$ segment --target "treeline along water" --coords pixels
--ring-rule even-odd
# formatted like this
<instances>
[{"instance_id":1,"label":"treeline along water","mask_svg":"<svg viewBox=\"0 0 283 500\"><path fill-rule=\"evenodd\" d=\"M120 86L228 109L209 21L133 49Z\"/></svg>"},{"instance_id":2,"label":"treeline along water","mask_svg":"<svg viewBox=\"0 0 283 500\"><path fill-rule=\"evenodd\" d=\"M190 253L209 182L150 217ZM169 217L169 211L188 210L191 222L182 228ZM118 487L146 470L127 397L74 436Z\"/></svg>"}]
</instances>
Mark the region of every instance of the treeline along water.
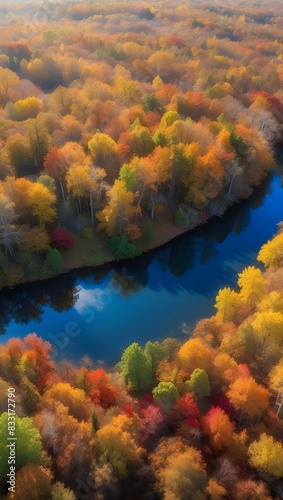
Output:
<instances>
[{"instance_id":1,"label":"treeline along water","mask_svg":"<svg viewBox=\"0 0 283 500\"><path fill-rule=\"evenodd\" d=\"M259 249L277 230L276 224L283 219L282 186L282 176L277 173L272 175L254 192L253 196L228 210L224 217L217 218L175 240L161 248L150 252L132 261L75 271L44 282L20 286L13 290L0 292L0 308L2 341L14 336L23 337L29 333L34 332L52 343L55 357L77 360L84 355L111 365L119 359L124 348L135 341L143 345L149 340L161 340L169 336L184 338L184 329L188 335L198 320L214 313L215 295L220 287L236 285L237 273L246 266L256 264L256 256Z\"/></svg>"}]
</instances>

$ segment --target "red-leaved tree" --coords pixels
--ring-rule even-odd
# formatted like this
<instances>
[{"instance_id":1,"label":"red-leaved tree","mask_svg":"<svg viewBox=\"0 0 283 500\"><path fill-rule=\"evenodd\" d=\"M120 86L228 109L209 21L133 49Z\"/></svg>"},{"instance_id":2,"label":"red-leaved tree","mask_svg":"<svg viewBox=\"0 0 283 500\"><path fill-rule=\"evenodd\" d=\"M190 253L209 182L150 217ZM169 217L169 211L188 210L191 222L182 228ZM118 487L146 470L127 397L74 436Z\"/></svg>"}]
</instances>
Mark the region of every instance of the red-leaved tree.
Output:
<instances>
[{"instance_id":1,"label":"red-leaved tree","mask_svg":"<svg viewBox=\"0 0 283 500\"><path fill-rule=\"evenodd\" d=\"M68 248L72 247L76 245L76 241L71 233L67 228L63 227L55 227L51 232L51 244L55 247L59 249L62 248Z\"/></svg>"}]
</instances>

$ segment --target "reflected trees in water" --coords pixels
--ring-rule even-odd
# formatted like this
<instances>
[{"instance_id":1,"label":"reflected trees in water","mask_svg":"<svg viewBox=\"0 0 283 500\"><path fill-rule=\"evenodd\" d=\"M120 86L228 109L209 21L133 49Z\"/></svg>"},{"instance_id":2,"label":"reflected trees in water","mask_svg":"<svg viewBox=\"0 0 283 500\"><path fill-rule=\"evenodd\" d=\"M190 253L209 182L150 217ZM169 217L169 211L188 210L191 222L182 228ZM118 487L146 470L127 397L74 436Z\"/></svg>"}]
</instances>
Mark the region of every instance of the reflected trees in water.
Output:
<instances>
[{"instance_id":1,"label":"reflected trees in water","mask_svg":"<svg viewBox=\"0 0 283 500\"><path fill-rule=\"evenodd\" d=\"M79 294L79 288L78 284L83 282L90 288L94 285L110 287L112 283L124 298L129 298L146 287L157 292L163 288L175 296L183 288L198 294L207 295L208 289L206 280L202 274L201 266L206 265L218 256L219 249L218 245L224 242L231 232L238 235L247 230L252 218L252 213L261 205L270 189L272 175L254 193L251 198L228 210L225 216L216 218L190 232L155 250L147 252L137 259L127 261L115 262L93 268L83 268L46 281L18 286L11 290L1 290L0 295L0 334L4 334L9 323L13 321L20 325L25 325L32 321L40 322L43 313L48 306L57 312L62 313L73 308L78 300ZM216 289L222 278L221 272L211 265L208 271L210 280ZM190 271L190 277L185 276Z\"/></svg>"},{"instance_id":2,"label":"reflected trees in water","mask_svg":"<svg viewBox=\"0 0 283 500\"><path fill-rule=\"evenodd\" d=\"M26 325L32 321L36 321L40 323L43 312L48 305L57 312L67 311L73 307L77 299L77 288L74 284L74 276L71 273L57 277L55 280L49 280L41 282L18 286L11 290L3 290L0 294L0 333L4 334L8 325L11 321L21 325Z\"/></svg>"}]
</instances>

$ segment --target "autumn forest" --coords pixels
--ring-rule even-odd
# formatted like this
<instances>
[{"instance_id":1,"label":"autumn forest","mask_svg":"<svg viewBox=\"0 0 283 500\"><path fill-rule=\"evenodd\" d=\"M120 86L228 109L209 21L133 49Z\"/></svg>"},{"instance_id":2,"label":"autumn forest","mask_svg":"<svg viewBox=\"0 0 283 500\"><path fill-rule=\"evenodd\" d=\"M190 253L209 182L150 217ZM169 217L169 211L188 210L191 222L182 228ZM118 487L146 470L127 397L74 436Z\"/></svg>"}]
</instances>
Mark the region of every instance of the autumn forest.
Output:
<instances>
[{"instance_id":1,"label":"autumn forest","mask_svg":"<svg viewBox=\"0 0 283 500\"><path fill-rule=\"evenodd\" d=\"M24 11L2 7L1 14L3 35L0 50L1 155L0 160L1 288L37 278L43 279L64 270L83 265L91 265L115 258L134 257L146 249L164 242L188 227L197 225L213 215L223 214L227 205L250 194L266 175L272 163L272 146L280 138L283 110L280 94L283 73L282 50L275 24L262 6L262 13L256 15L251 6L246 14L224 8L189 6L185 18L183 7L176 9L162 4L153 8L128 6L121 4L62 3L41 7L30 4L31 22Z\"/></svg>"},{"instance_id":2,"label":"autumn forest","mask_svg":"<svg viewBox=\"0 0 283 500\"><path fill-rule=\"evenodd\" d=\"M44 3L29 0L10 5L0 1L0 289L6 290L35 281L44 290L45 280L81 267L91 267L118 260L139 259L142 254L218 217L225 219L227 209L248 199L272 172L282 146L283 106L283 5L279 2L166 1L143 2L58 0ZM240 271L234 288L225 285L215 296L214 314L197 322L185 342L171 336L155 342L153 331L144 346L135 341L119 354L120 361L110 369L97 365L95 352L87 352L80 361L54 359L50 343L38 332L4 340L0 347L0 498L15 500L131 499L200 500L205 499L266 500L283 498L283 223L278 220L277 233L257 250L256 265L247 265ZM14 463L12 438L7 435L15 431L17 439ZM8 396L16 405L16 413L7 411Z\"/></svg>"}]
</instances>

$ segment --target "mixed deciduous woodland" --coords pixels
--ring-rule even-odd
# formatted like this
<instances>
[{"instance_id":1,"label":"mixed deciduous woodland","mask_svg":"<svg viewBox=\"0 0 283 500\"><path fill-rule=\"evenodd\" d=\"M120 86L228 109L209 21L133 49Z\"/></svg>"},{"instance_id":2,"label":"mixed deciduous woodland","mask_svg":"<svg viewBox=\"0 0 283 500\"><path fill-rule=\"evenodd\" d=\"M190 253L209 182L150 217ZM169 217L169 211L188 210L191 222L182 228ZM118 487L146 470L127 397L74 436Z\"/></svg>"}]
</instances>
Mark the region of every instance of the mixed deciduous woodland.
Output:
<instances>
[{"instance_id":1,"label":"mixed deciduous woodland","mask_svg":"<svg viewBox=\"0 0 283 500\"><path fill-rule=\"evenodd\" d=\"M46 278L65 270L85 265L94 265L108 260L133 257L216 215L222 215L228 205L251 194L253 188L264 179L273 162L273 147L281 138L283 118L282 80L283 76L281 29L282 8L279 2L241 5L214 2L174 4L159 1L152 5L117 2L62 2L41 4L29 2L0 7L1 40L0 47L0 267L0 287L11 287L20 282Z\"/></svg>"},{"instance_id":2,"label":"mixed deciduous woodland","mask_svg":"<svg viewBox=\"0 0 283 500\"><path fill-rule=\"evenodd\" d=\"M16 493L7 495L7 499L73 499L77 498L112 499L153 498L176 499L281 499L283 489L283 345L282 341L283 319L283 233L280 227L278 234L261 248L257 258L266 268L249 266L239 274L237 290L226 288L219 290L215 303L216 314L197 323L190 339L183 343L168 337L162 343L148 341L144 347L135 342L125 349L117 366L109 371L94 365L88 356L77 365L69 361L53 362L50 344L33 333L23 339L13 338L0 348L1 415L0 420L0 473L3 495L8 467L6 441L8 425L7 390L11 385L15 388L17 409L16 426L18 445L17 452Z\"/></svg>"},{"instance_id":3,"label":"mixed deciduous woodland","mask_svg":"<svg viewBox=\"0 0 283 500\"><path fill-rule=\"evenodd\" d=\"M43 4L26 0L10 6L0 1L0 288L47 278L75 267L96 265L111 259L132 258L215 216L223 215L228 206L251 194L272 169L274 147L282 141L283 109L283 6L279 1L269 2L172 1L137 2L50 1ZM140 499L191 500L264 500L283 499L283 224L278 223L278 233L259 250L257 266L249 266L239 273L236 288L221 288L215 298L215 314L198 322L185 343L170 336L161 342L149 340L143 347L135 341L124 350L116 366L108 370L93 362L91 353L79 362L53 360L51 346L38 332L0 344L0 497L9 500ZM16 393L16 490L8 491L7 476L10 470L7 440L11 417L7 410L7 399L11 386ZM16 301L20 316L24 308Z\"/></svg>"}]
</instances>

